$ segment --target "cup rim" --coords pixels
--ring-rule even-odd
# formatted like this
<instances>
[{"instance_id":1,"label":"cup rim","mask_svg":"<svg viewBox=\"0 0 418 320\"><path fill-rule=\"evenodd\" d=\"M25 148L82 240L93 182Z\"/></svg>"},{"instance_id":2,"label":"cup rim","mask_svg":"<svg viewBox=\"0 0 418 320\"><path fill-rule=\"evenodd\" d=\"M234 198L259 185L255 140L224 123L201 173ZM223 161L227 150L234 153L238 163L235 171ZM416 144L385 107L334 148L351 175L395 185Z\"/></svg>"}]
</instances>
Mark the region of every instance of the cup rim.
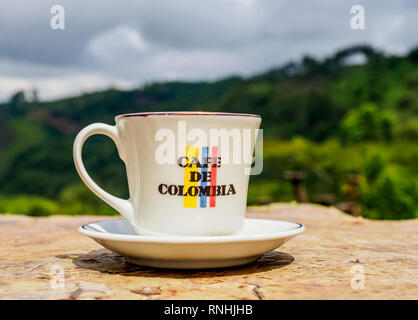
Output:
<instances>
[{"instance_id":1,"label":"cup rim","mask_svg":"<svg viewBox=\"0 0 418 320\"><path fill-rule=\"evenodd\" d=\"M260 115L253 114L239 113L217 112L195 111L169 111L165 112L148 112L130 113L118 115L115 117L116 119L123 118L137 117L160 116L226 116L249 117L258 118L262 119Z\"/></svg>"}]
</instances>

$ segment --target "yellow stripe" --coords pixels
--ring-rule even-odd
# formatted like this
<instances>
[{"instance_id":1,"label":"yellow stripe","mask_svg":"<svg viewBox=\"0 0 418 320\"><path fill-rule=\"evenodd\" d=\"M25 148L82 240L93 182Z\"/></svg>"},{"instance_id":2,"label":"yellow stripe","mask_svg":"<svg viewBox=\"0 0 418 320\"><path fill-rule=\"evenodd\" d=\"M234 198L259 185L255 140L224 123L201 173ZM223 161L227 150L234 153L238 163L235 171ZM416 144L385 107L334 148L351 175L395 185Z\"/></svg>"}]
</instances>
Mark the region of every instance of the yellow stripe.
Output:
<instances>
[{"instance_id":1,"label":"yellow stripe","mask_svg":"<svg viewBox=\"0 0 418 320\"><path fill-rule=\"evenodd\" d=\"M191 172L195 171L199 171L196 164L195 164L190 167L186 165L184 172L184 192L187 192L188 188L192 186L198 186L198 182L191 182L190 180L191 176ZM193 157L198 157L199 155L199 149L198 147L194 147L186 146L186 157L188 157L187 165L191 164L190 163L193 159ZM196 208L197 206L197 196L193 196L188 195L184 196L184 207L187 208Z\"/></svg>"}]
</instances>

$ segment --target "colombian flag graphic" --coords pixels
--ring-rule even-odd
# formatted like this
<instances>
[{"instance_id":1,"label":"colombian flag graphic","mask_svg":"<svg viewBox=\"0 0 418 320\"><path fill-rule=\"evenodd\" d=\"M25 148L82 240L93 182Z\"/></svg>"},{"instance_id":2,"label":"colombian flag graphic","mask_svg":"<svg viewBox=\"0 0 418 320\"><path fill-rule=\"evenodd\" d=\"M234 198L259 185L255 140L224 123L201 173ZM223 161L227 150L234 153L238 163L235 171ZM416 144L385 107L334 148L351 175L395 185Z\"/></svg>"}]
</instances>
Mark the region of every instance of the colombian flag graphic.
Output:
<instances>
[{"instance_id":1,"label":"colombian flag graphic","mask_svg":"<svg viewBox=\"0 0 418 320\"><path fill-rule=\"evenodd\" d=\"M183 207L188 208L199 208L216 207L217 182L218 156L218 147L214 146L210 147L206 146L200 148L198 147L186 146L186 164L184 168L184 190L196 190L196 192L189 192L183 196Z\"/></svg>"}]
</instances>

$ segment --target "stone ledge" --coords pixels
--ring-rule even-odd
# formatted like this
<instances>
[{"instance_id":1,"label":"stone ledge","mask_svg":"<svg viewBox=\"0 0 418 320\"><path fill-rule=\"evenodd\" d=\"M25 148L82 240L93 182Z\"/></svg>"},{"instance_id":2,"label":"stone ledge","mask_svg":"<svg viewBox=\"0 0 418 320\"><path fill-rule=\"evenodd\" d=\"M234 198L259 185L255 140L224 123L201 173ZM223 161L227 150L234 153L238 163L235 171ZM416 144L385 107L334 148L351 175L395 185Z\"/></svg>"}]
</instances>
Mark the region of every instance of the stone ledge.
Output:
<instances>
[{"instance_id":1,"label":"stone ledge","mask_svg":"<svg viewBox=\"0 0 418 320\"><path fill-rule=\"evenodd\" d=\"M376 221L350 216L336 209L316 205L287 203L248 208L248 217L290 220L305 224L307 231L277 250L264 255L256 262L247 266L217 270L183 271L160 270L127 264L122 257L104 249L92 240L78 233L77 229L82 224L94 221L119 218L104 216L57 216L38 218L14 215L0 215L0 299L7 299L418 299L418 219L401 221ZM54 278L54 268L62 268L65 275L65 286L55 289L50 288ZM364 271L364 289L356 288L355 277Z\"/></svg>"}]
</instances>

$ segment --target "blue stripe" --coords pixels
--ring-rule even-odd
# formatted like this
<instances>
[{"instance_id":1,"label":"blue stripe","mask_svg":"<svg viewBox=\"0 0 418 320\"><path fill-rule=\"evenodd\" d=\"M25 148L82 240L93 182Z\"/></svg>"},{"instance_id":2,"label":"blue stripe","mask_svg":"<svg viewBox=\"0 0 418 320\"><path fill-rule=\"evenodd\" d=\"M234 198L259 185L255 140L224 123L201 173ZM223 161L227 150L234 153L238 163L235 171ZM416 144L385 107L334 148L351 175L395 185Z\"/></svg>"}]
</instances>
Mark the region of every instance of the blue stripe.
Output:
<instances>
[{"instance_id":1,"label":"blue stripe","mask_svg":"<svg viewBox=\"0 0 418 320\"><path fill-rule=\"evenodd\" d=\"M208 172L208 168L205 168L203 165L207 160L208 155L209 147L202 147L202 159L201 163L202 163L201 171L202 177L201 184L202 188L206 188L207 182L202 181L203 179L203 174L204 172ZM202 194L200 198L200 207L203 208L207 207L207 196Z\"/></svg>"}]
</instances>

